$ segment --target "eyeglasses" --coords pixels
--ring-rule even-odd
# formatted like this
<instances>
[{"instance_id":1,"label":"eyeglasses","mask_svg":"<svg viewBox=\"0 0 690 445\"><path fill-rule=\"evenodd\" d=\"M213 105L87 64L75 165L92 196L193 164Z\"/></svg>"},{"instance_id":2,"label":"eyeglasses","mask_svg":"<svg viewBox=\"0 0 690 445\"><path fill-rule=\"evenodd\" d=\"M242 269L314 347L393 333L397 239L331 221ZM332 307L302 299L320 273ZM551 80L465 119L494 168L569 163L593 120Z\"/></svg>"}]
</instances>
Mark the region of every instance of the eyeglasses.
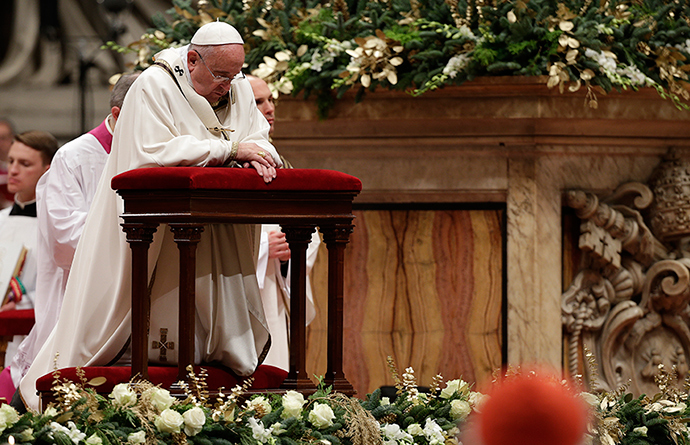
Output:
<instances>
[{"instance_id":1,"label":"eyeglasses","mask_svg":"<svg viewBox=\"0 0 690 445\"><path fill-rule=\"evenodd\" d=\"M194 50L197 54L204 65L213 78L213 81L220 84L229 82L245 78L245 74L241 71L232 78L224 76L219 76L213 73L207 65L204 60L201 54L196 50Z\"/></svg>"}]
</instances>

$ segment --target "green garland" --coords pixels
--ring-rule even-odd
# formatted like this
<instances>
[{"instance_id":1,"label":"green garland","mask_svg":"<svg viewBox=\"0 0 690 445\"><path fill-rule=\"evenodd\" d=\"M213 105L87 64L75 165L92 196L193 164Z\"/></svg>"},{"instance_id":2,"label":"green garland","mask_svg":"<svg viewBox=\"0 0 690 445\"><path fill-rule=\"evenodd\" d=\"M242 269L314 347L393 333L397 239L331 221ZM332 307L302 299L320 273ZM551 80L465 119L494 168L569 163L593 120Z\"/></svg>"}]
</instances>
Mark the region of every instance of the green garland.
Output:
<instances>
[{"instance_id":1,"label":"green garland","mask_svg":"<svg viewBox=\"0 0 690 445\"><path fill-rule=\"evenodd\" d=\"M357 101L368 91L379 89L400 90L416 95L449 85L457 85L480 76L548 76L547 87L571 91L586 88L590 107L597 107L597 93L651 86L681 109L688 109L687 72L690 68L690 7L686 1L636 0L569 0L558 3L548 0L337 0L324 4L317 0L219 0L200 1L198 10L193 9L191 0L173 0L174 8L153 17L154 27L138 41L123 46L110 41L106 47L121 52L135 52L138 56L132 68L143 69L150 63L152 55L163 48L186 44L199 26L217 19L232 23L245 37L246 70L268 80L276 94L316 96L322 116L347 90L355 90Z\"/></svg>"}]
</instances>

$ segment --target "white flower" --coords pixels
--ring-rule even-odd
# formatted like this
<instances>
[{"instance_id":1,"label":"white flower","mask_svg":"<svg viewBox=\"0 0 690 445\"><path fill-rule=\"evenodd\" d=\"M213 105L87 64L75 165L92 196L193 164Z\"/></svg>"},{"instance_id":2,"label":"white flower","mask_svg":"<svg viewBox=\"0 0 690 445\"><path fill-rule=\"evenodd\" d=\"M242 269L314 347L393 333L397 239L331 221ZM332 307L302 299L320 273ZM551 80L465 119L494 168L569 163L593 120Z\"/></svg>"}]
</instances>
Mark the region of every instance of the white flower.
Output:
<instances>
[{"instance_id":1,"label":"white flower","mask_svg":"<svg viewBox=\"0 0 690 445\"><path fill-rule=\"evenodd\" d=\"M285 393L282 397L282 402L283 410L281 414L281 418L299 417L302 411L303 406L306 402L302 394L294 390L290 390Z\"/></svg>"},{"instance_id":2,"label":"white flower","mask_svg":"<svg viewBox=\"0 0 690 445\"><path fill-rule=\"evenodd\" d=\"M34 432L33 428L25 428L19 435L20 442L25 443L31 443L36 440L34 436L33 437L33 432Z\"/></svg>"},{"instance_id":3,"label":"white flower","mask_svg":"<svg viewBox=\"0 0 690 445\"><path fill-rule=\"evenodd\" d=\"M381 432L385 438L391 440L392 444L407 443L413 443L413 436L401 429L399 425L395 424L385 424L380 427Z\"/></svg>"},{"instance_id":4,"label":"white flower","mask_svg":"<svg viewBox=\"0 0 690 445\"><path fill-rule=\"evenodd\" d=\"M121 383L116 385L115 385L109 397L113 399L116 406L124 407L136 404L137 396L134 390L133 391L128 383Z\"/></svg>"},{"instance_id":5,"label":"white flower","mask_svg":"<svg viewBox=\"0 0 690 445\"><path fill-rule=\"evenodd\" d=\"M204 411L199 407L194 407L184 412L182 416L184 421L184 429L185 433L189 436L193 436L199 433L202 429L206 421L206 417Z\"/></svg>"},{"instance_id":6,"label":"white flower","mask_svg":"<svg viewBox=\"0 0 690 445\"><path fill-rule=\"evenodd\" d=\"M471 407L468 402L463 400L456 399L451 401L451 408L450 413L451 417L455 420L463 420L469 415L471 411Z\"/></svg>"},{"instance_id":7,"label":"white flower","mask_svg":"<svg viewBox=\"0 0 690 445\"><path fill-rule=\"evenodd\" d=\"M329 405L319 403L315 403L314 408L309 412L308 417L309 422L317 428L322 429L333 425L333 419L335 418L335 414Z\"/></svg>"},{"instance_id":8,"label":"white flower","mask_svg":"<svg viewBox=\"0 0 690 445\"><path fill-rule=\"evenodd\" d=\"M51 406L49 406L43 413L44 416L47 417L55 417L58 413L57 409L55 407Z\"/></svg>"},{"instance_id":9,"label":"white flower","mask_svg":"<svg viewBox=\"0 0 690 445\"><path fill-rule=\"evenodd\" d=\"M480 393L481 392L470 391L468 399L469 403L473 406L475 411L479 412L482 406L489 397L490 396Z\"/></svg>"},{"instance_id":10,"label":"white flower","mask_svg":"<svg viewBox=\"0 0 690 445\"><path fill-rule=\"evenodd\" d=\"M276 422L270 427L274 436L277 436L285 432L288 431L282 428L282 424L280 422Z\"/></svg>"},{"instance_id":11,"label":"white flower","mask_svg":"<svg viewBox=\"0 0 690 445\"><path fill-rule=\"evenodd\" d=\"M263 396L259 396L249 401L245 405L246 409L255 411L260 417L270 413L272 410L270 403L267 398Z\"/></svg>"},{"instance_id":12,"label":"white flower","mask_svg":"<svg viewBox=\"0 0 690 445\"><path fill-rule=\"evenodd\" d=\"M103 442L101 438L95 433L94 433L85 441L86 445L102 445Z\"/></svg>"},{"instance_id":13,"label":"white flower","mask_svg":"<svg viewBox=\"0 0 690 445\"><path fill-rule=\"evenodd\" d=\"M443 429L433 420L427 417L423 432L428 441L430 445L437 445L444 444L445 440L443 433Z\"/></svg>"},{"instance_id":14,"label":"white flower","mask_svg":"<svg viewBox=\"0 0 690 445\"><path fill-rule=\"evenodd\" d=\"M476 37L468 26L463 24L459 29L459 32L454 36L452 37L456 38L461 37L465 37L476 41Z\"/></svg>"},{"instance_id":15,"label":"white flower","mask_svg":"<svg viewBox=\"0 0 690 445\"><path fill-rule=\"evenodd\" d=\"M684 44L679 44L675 45L675 48L679 49L686 52L686 53L690 53L690 39L687 39Z\"/></svg>"},{"instance_id":16,"label":"white flower","mask_svg":"<svg viewBox=\"0 0 690 445\"><path fill-rule=\"evenodd\" d=\"M648 427L644 426L640 426L642 427L637 427L633 429L633 432L641 434L643 437L647 437Z\"/></svg>"},{"instance_id":17,"label":"white flower","mask_svg":"<svg viewBox=\"0 0 690 445\"><path fill-rule=\"evenodd\" d=\"M454 56L450 59L446 65L443 70L443 74L445 74L454 79L460 72L464 70L469 63L471 59L465 54L460 54Z\"/></svg>"},{"instance_id":18,"label":"white flower","mask_svg":"<svg viewBox=\"0 0 690 445\"><path fill-rule=\"evenodd\" d=\"M440 397L447 399L452 397L456 393L462 393L468 389L468 384L462 380L456 379L447 382L445 388L441 390Z\"/></svg>"},{"instance_id":19,"label":"white flower","mask_svg":"<svg viewBox=\"0 0 690 445\"><path fill-rule=\"evenodd\" d=\"M596 407L599 403L599 401L598 397L594 394L587 392L581 392L580 395L583 400L590 406L592 407Z\"/></svg>"},{"instance_id":20,"label":"white flower","mask_svg":"<svg viewBox=\"0 0 690 445\"><path fill-rule=\"evenodd\" d=\"M412 423L414 424L410 424L407 428L407 432L413 436L419 436L424 434L424 432L420 424L416 423Z\"/></svg>"},{"instance_id":21,"label":"white flower","mask_svg":"<svg viewBox=\"0 0 690 445\"><path fill-rule=\"evenodd\" d=\"M249 417L248 421L249 424L252 429L252 437L261 443L265 443L271 439L273 427L265 428L262 423L253 417Z\"/></svg>"},{"instance_id":22,"label":"white flower","mask_svg":"<svg viewBox=\"0 0 690 445\"><path fill-rule=\"evenodd\" d=\"M184 422L183 416L179 412L169 409L165 409L160 415L155 418L154 423L159 432L168 433L181 433L181 428Z\"/></svg>"},{"instance_id":23,"label":"white flower","mask_svg":"<svg viewBox=\"0 0 690 445\"><path fill-rule=\"evenodd\" d=\"M128 444L137 445L144 444L146 441L146 435L145 431L141 430L133 433L130 433L127 438L127 442Z\"/></svg>"},{"instance_id":24,"label":"white flower","mask_svg":"<svg viewBox=\"0 0 690 445\"><path fill-rule=\"evenodd\" d=\"M19 420L19 415L17 411L9 405L5 404L0 405L0 433L2 433L6 428L10 427Z\"/></svg>"},{"instance_id":25,"label":"white flower","mask_svg":"<svg viewBox=\"0 0 690 445\"><path fill-rule=\"evenodd\" d=\"M54 438L52 432L61 432L68 436L72 442L76 445L87 436L79 430L74 422L69 421L66 427L56 422L50 422L50 429L53 431L47 435L52 439Z\"/></svg>"},{"instance_id":26,"label":"white flower","mask_svg":"<svg viewBox=\"0 0 690 445\"><path fill-rule=\"evenodd\" d=\"M388 405L390 405L390 401L389 397L382 397L381 400L380 404L383 406Z\"/></svg>"},{"instance_id":27,"label":"white flower","mask_svg":"<svg viewBox=\"0 0 690 445\"><path fill-rule=\"evenodd\" d=\"M160 412L166 410L172 406L174 399L167 390L158 387L154 387L147 390L141 396L148 398L152 405Z\"/></svg>"},{"instance_id":28,"label":"white flower","mask_svg":"<svg viewBox=\"0 0 690 445\"><path fill-rule=\"evenodd\" d=\"M617 63L615 54L608 51L597 52L591 49L587 48L584 53L585 56L594 60L597 62L601 69L605 74L613 73L616 71Z\"/></svg>"}]
</instances>

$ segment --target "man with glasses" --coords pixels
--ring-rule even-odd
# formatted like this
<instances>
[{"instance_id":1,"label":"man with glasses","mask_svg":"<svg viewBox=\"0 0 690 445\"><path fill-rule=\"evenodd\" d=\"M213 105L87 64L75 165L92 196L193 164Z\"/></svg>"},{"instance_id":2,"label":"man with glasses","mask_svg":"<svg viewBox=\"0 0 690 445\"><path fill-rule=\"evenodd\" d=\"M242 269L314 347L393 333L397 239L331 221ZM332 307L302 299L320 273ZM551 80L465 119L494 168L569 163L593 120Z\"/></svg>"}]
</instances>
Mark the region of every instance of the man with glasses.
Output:
<instances>
[{"instance_id":1,"label":"man with glasses","mask_svg":"<svg viewBox=\"0 0 690 445\"><path fill-rule=\"evenodd\" d=\"M57 352L57 367L94 366L126 362L130 332L130 250L120 226L122 200L110 187L111 178L133 168L164 166L214 166L231 165L255 169L265 182L271 182L282 162L268 139L269 124L256 107L249 82L240 74L244 61L243 40L235 28L224 22L212 22L200 28L187 46L162 51L155 56L155 65L146 69L132 85L125 99L113 137L113 145L76 251L57 324L20 385L21 397L30 408L38 409L35 380L52 371ZM207 225L197 246L196 307L196 363L220 363L240 375L251 375L263 358L270 342L257 281L253 250L256 225ZM177 362L177 348L155 349L156 339L177 345L178 252L170 231L163 227L155 233L149 251L149 263L154 274L150 284L151 305L149 362L173 364Z\"/></svg>"}]
</instances>

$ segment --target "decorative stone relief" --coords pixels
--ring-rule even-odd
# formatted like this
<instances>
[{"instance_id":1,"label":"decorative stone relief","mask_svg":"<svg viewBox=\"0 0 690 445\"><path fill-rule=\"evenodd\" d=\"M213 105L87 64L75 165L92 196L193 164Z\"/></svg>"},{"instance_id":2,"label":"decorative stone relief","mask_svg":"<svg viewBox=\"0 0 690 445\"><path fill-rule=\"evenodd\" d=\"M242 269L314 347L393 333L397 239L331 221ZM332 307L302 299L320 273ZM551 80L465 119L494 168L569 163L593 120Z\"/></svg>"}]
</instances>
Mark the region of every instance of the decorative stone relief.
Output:
<instances>
[{"instance_id":1,"label":"decorative stone relief","mask_svg":"<svg viewBox=\"0 0 690 445\"><path fill-rule=\"evenodd\" d=\"M575 210L581 220L579 244L583 259L580 270L561 299L562 321L566 341L568 369L571 375L584 374L586 382L592 379L600 389L609 391L626 384L636 394L655 394L658 390L654 379L659 373L661 364L666 371L676 370L678 385L682 384L688 372L690 348L690 218L690 160L681 159L671 153L657 166L647 184L627 183L620 186L612 195L600 200L596 195L582 190L574 190L566 192L566 203ZM595 356L591 364L585 357L585 349Z\"/></svg>"}]
</instances>

